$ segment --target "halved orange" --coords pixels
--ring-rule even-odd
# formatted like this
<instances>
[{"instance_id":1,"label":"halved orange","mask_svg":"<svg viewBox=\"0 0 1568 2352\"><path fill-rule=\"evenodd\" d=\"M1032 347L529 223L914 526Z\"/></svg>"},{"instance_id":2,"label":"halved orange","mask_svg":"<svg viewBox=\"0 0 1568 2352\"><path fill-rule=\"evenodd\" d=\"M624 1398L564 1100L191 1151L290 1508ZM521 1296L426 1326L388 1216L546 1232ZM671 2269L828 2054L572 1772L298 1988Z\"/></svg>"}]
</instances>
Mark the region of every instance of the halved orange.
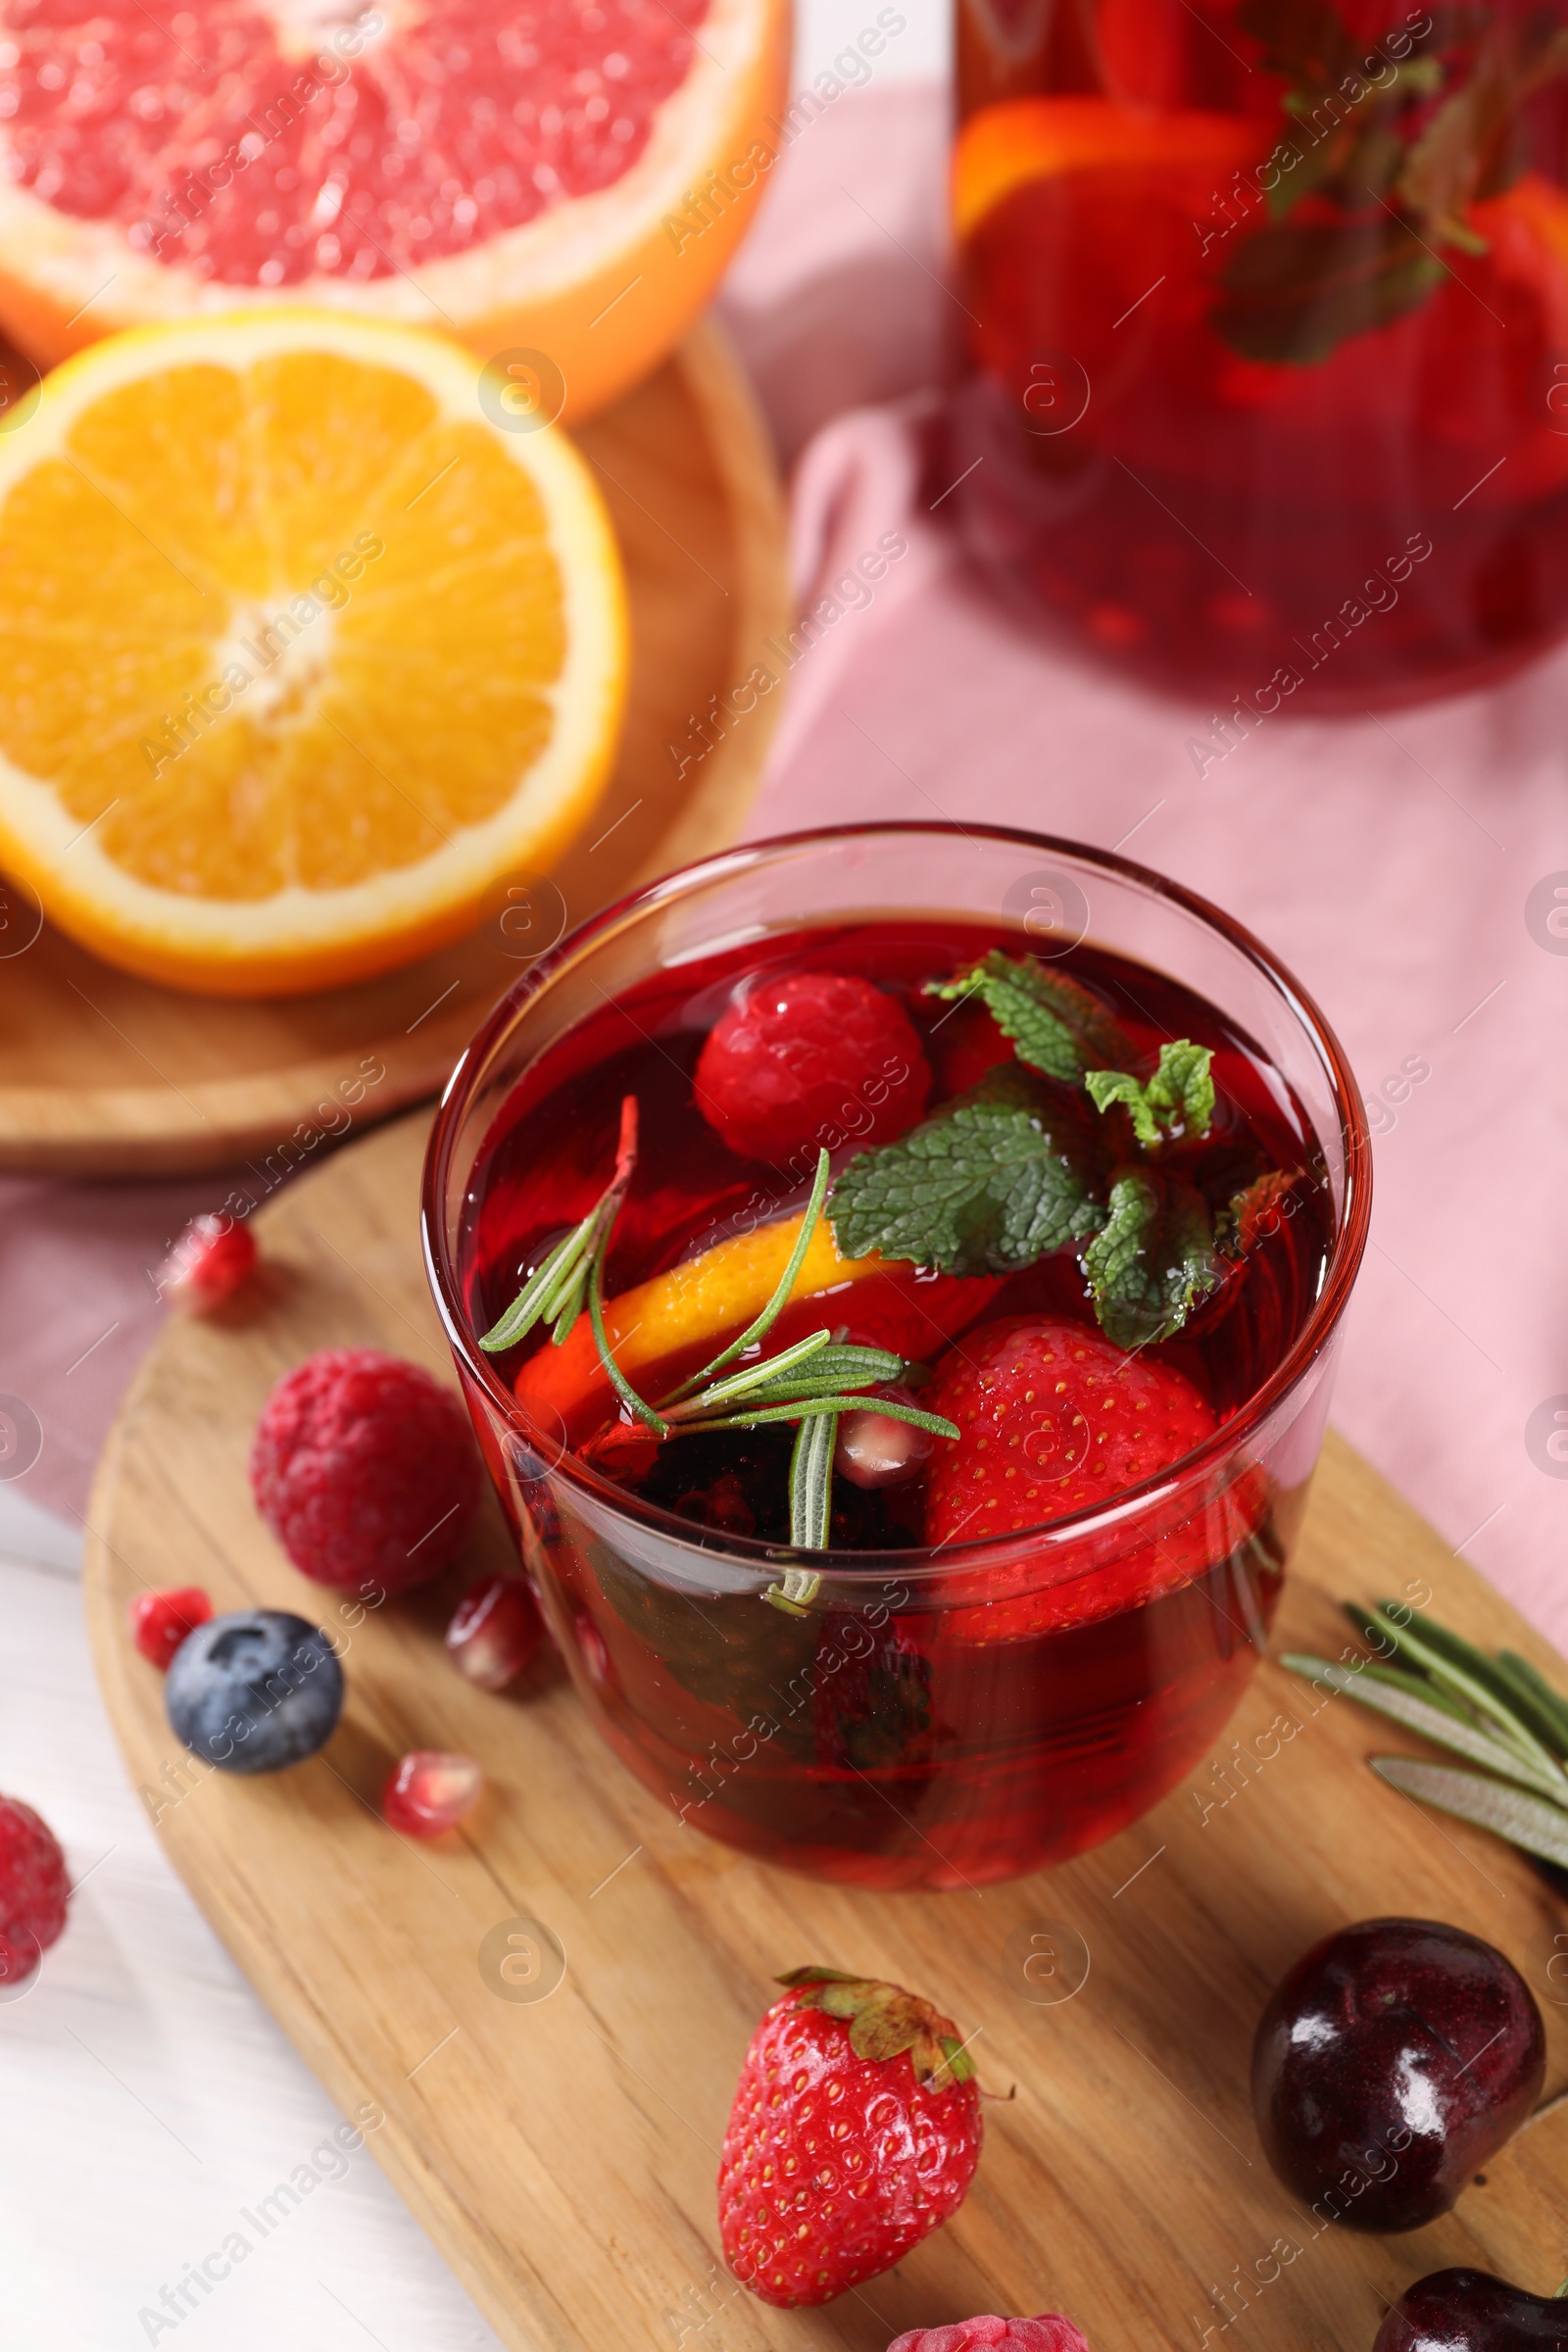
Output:
<instances>
[{"instance_id":1,"label":"halved orange","mask_svg":"<svg viewBox=\"0 0 1568 2352\"><path fill-rule=\"evenodd\" d=\"M617 740L627 662L621 562L598 488L560 427L507 431L481 410L473 359L444 337L336 316L281 310L139 331L94 345L44 381L36 414L0 439L0 862L34 888L50 920L113 963L191 990L248 996L320 988L381 972L463 934L499 874L546 867L590 812Z\"/></svg>"}]
</instances>

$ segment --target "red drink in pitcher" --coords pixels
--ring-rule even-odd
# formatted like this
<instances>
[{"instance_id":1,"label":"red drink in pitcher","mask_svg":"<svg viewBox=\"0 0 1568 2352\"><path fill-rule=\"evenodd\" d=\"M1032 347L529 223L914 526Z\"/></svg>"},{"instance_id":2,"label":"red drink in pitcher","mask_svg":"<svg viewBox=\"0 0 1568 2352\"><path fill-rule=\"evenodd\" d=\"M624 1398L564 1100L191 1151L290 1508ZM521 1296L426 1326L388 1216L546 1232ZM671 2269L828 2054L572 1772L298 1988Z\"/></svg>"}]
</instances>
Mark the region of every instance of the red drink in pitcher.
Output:
<instances>
[{"instance_id":1,"label":"red drink in pitcher","mask_svg":"<svg viewBox=\"0 0 1568 2352\"><path fill-rule=\"evenodd\" d=\"M1321 1428L1323 1343L1347 1290L1365 1213L1354 1108L1323 1134L1325 1062L1287 1069L1223 1004L1068 921L1074 902L1130 912L1150 886L1134 869L1053 850L1050 936L997 912L922 910L917 862L1001 859L1040 902L1041 846L931 827L864 833L859 900L811 922L731 923L739 876L771 884L846 837L803 837L674 878L690 897L599 918L477 1043L448 1103L432 1156L427 1212L440 1296L481 1436L555 1637L610 1742L681 1820L773 1861L864 1886L965 1886L1017 1875L1112 1836L1173 1785L1220 1732L1264 1644Z\"/></svg>"},{"instance_id":2,"label":"red drink in pitcher","mask_svg":"<svg viewBox=\"0 0 1568 2352\"><path fill-rule=\"evenodd\" d=\"M959 0L959 105L953 196L971 352L981 371L956 410L953 472L982 457L960 498L973 540L1078 642L1177 689L1212 695L1235 731L1282 708L1346 708L1473 685L1554 640L1568 620L1568 17L1558 0L1429 7L1410 0L1097 0L1064 12L1013 0Z\"/></svg>"}]
</instances>

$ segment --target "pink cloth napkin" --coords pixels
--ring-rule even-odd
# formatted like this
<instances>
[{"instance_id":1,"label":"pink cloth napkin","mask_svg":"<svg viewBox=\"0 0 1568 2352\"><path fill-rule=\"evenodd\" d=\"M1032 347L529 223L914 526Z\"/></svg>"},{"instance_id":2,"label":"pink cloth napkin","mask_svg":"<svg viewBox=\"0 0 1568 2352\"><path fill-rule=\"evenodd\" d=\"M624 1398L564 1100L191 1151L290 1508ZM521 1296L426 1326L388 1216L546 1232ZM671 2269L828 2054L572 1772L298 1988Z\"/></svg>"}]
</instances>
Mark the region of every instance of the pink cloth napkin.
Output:
<instances>
[{"instance_id":1,"label":"pink cloth napkin","mask_svg":"<svg viewBox=\"0 0 1568 2352\"><path fill-rule=\"evenodd\" d=\"M956 309L942 282L943 92L909 87L844 95L788 149L722 306L793 472L793 548L803 607L831 596L839 614L799 661L752 834L850 818L939 815L1034 827L1127 851L1202 892L1260 932L1325 1005L1376 1108L1376 1217L1336 1393L1337 1423L1543 1630L1568 1644L1568 1589L1560 1569L1568 1503L1568 1434L1551 1449L1556 1398L1568 1416L1568 1261L1559 1242L1568 1119L1568 959L1526 926L1530 893L1568 864L1568 649L1493 693L1365 720L1268 723L1200 779L1186 746L1209 716L1072 665L1004 614L966 570L922 482L921 420L954 362ZM145 1272L189 1211L222 1199L224 1183L54 1185L0 1183L0 1392L22 1396L41 1422L44 1448L23 1491L77 1516L108 1417L159 1315ZM906 545L869 593L833 587L888 533Z\"/></svg>"}]
</instances>

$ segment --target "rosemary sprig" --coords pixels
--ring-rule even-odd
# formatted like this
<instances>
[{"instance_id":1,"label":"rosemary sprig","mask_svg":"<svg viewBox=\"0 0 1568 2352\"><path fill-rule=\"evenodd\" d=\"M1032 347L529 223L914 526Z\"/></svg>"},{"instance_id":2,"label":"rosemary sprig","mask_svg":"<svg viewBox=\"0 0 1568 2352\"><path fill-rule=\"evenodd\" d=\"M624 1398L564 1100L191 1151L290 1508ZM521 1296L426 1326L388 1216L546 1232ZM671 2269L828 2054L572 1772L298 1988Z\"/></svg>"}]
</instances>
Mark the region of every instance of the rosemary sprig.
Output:
<instances>
[{"instance_id":1,"label":"rosemary sprig","mask_svg":"<svg viewBox=\"0 0 1568 2352\"><path fill-rule=\"evenodd\" d=\"M755 1321L699 1372L690 1377L661 1402L668 1406L705 1382L767 1334L788 1300L820 1217L830 1179L830 1155L825 1148L820 1152L816 1171L792 1253L770 1298Z\"/></svg>"},{"instance_id":2,"label":"rosemary sprig","mask_svg":"<svg viewBox=\"0 0 1568 2352\"><path fill-rule=\"evenodd\" d=\"M1348 1620L1378 1653L1378 1661L1350 1667L1299 1652L1284 1656L1285 1668L1402 1725L1485 1770L1465 1771L1405 1756L1373 1757L1371 1767L1391 1787L1498 1836L1542 1862L1568 1869L1568 1702L1525 1660L1509 1650L1490 1656L1422 1612L1386 1602L1371 1612L1346 1603Z\"/></svg>"},{"instance_id":3,"label":"rosemary sprig","mask_svg":"<svg viewBox=\"0 0 1568 2352\"><path fill-rule=\"evenodd\" d=\"M636 1165L638 1143L638 1106L635 1095L623 1098L616 1160L612 1182L588 1215L547 1254L513 1303L477 1344L487 1352L502 1353L518 1344L541 1320L552 1324L555 1345L564 1345L581 1310L596 1256L601 1263Z\"/></svg>"},{"instance_id":4,"label":"rosemary sprig","mask_svg":"<svg viewBox=\"0 0 1568 2352\"><path fill-rule=\"evenodd\" d=\"M903 1380L916 1366L891 1350L847 1345L844 1334L821 1328L775 1354L727 1373L725 1368L763 1340L787 1305L822 1212L830 1178L830 1154L823 1149L792 1252L767 1302L754 1321L703 1367L653 1405L636 1392L613 1355L604 1318L604 1272L617 1215L636 1167L637 1098L623 1101L619 1148L612 1181L592 1210L546 1257L510 1308L478 1344L492 1353L514 1347L541 1321L553 1321L556 1345L564 1343L585 1302L600 1362L623 1407L661 1442L692 1430L753 1428L782 1422L799 1424L791 1470L791 1543L806 1548L825 1548L830 1529L833 1462L839 1417L864 1403L864 1391ZM875 1410L954 1440L959 1435L955 1423L895 1398L877 1398ZM800 1613L819 1581L791 1572L780 1604Z\"/></svg>"}]
</instances>

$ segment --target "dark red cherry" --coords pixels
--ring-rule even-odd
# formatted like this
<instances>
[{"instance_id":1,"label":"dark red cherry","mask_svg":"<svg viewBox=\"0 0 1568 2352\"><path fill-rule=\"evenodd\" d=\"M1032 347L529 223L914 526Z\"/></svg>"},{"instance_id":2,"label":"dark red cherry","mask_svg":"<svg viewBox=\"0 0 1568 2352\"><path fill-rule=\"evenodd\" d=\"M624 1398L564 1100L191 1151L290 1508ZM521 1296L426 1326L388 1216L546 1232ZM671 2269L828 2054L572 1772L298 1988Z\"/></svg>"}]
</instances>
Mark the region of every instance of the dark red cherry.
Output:
<instances>
[{"instance_id":1,"label":"dark red cherry","mask_svg":"<svg viewBox=\"0 0 1568 2352\"><path fill-rule=\"evenodd\" d=\"M1252 2057L1252 2100L1259 2135L1275 2173L1322 2219L1383 2233L1416 2230L1448 2211L1467 2182L1522 2124L1539 2095L1544 2071L1544 2036L1540 2013L1526 1984L1503 1955L1479 1938L1442 1923L1394 1918L1362 1922L1329 1937L1304 1955L1277 1988L1258 2027Z\"/></svg>"},{"instance_id":2,"label":"dark red cherry","mask_svg":"<svg viewBox=\"0 0 1568 2352\"><path fill-rule=\"evenodd\" d=\"M1382 2323L1373 2352L1568 2352L1568 2300L1539 2297L1484 2272L1457 2268L1432 2274L1408 2287Z\"/></svg>"}]
</instances>

